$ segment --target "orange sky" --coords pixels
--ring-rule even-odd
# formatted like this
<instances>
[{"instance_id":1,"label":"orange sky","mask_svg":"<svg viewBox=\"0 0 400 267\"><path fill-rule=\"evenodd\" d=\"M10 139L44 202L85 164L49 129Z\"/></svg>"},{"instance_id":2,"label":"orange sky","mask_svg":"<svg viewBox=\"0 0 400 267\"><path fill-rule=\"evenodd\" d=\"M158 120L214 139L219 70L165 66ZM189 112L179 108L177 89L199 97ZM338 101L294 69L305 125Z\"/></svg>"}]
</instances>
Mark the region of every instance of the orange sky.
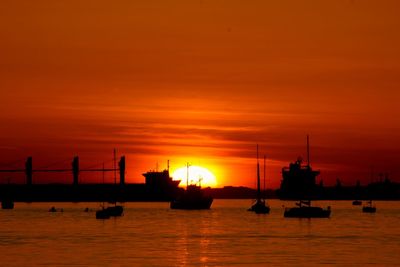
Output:
<instances>
[{"instance_id":1,"label":"orange sky","mask_svg":"<svg viewBox=\"0 0 400 267\"><path fill-rule=\"evenodd\" d=\"M376 0L263 1L19 1L4 0L0 5L0 168L12 162L32 155L38 167L61 161L68 168L75 153L81 155L81 165L92 166L110 159L114 147L127 156L127 181L142 182L141 173L171 160L171 168L182 167L188 161L208 168L216 175L220 185L255 186L255 144L259 142L261 152L268 156L267 176L269 185L278 188L280 181L280 169L301 155L305 157L305 137L308 132L311 136L313 166L322 171L321 177L325 184L333 184L338 176L347 184L354 184L356 179L369 183L371 167L377 172L389 172L394 180L399 181L400 116L400 2ZM59 177L57 181L68 181L71 177Z\"/></svg>"}]
</instances>

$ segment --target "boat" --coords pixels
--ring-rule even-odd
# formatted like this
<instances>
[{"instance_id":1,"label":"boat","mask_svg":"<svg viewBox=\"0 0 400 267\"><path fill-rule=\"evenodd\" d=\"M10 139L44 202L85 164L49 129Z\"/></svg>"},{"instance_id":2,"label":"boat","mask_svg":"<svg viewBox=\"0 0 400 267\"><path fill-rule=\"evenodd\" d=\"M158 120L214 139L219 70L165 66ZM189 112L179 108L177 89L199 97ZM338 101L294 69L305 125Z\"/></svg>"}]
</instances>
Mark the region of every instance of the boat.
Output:
<instances>
[{"instance_id":1,"label":"boat","mask_svg":"<svg viewBox=\"0 0 400 267\"><path fill-rule=\"evenodd\" d=\"M189 164L187 164L187 182L186 189L183 193L174 200L170 201L170 209L197 210L210 209L213 201L213 198L209 196L205 196L201 188L201 179L198 181L199 185L195 184L188 184L189 178Z\"/></svg>"},{"instance_id":2,"label":"boat","mask_svg":"<svg viewBox=\"0 0 400 267\"><path fill-rule=\"evenodd\" d=\"M106 219L110 217L118 217L123 215L124 210L123 206L114 204L116 205L113 206L105 207L103 202L102 206L101 204L101 209L96 211L96 218L99 219Z\"/></svg>"},{"instance_id":3,"label":"boat","mask_svg":"<svg viewBox=\"0 0 400 267\"><path fill-rule=\"evenodd\" d=\"M123 215L124 208L120 205L119 204L118 206L116 201L112 202L109 202L114 204L114 206L111 206L105 207L104 201L102 205L101 204L101 209L96 211L96 219L107 219L111 217L118 217ZM116 169L116 152L114 148L114 169L115 171ZM114 183L116 186L116 172L114 171ZM104 170L103 172L103 184L104 182ZM104 163L103 165L103 170L104 168Z\"/></svg>"},{"instance_id":4,"label":"boat","mask_svg":"<svg viewBox=\"0 0 400 267\"><path fill-rule=\"evenodd\" d=\"M47 211L50 212L63 212L63 208L57 209L53 206Z\"/></svg>"},{"instance_id":5,"label":"boat","mask_svg":"<svg viewBox=\"0 0 400 267\"><path fill-rule=\"evenodd\" d=\"M252 211L256 213L257 214L267 214L270 212L270 208L267 204L266 206L266 200L261 197L260 174L258 156L258 144L257 146L257 194L255 202L248 210L248 211ZM265 157L264 155L264 192L265 190Z\"/></svg>"},{"instance_id":6,"label":"boat","mask_svg":"<svg viewBox=\"0 0 400 267\"><path fill-rule=\"evenodd\" d=\"M102 209L96 211L96 219L109 219L111 217L110 213L107 209L102 206Z\"/></svg>"},{"instance_id":7,"label":"boat","mask_svg":"<svg viewBox=\"0 0 400 267\"><path fill-rule=\"evenodd\" d=\"M284 212L284 217L291 218L329 218L330 216L331 210L329 205L326 209L324 209L320 207L315 207L311 206L311 202L309 199L308 201L300 200L297 204L296 202L297 207L286 208Z\"/></svg>"},{"instance_id":8,"label":"boat","mask_svg":"<svg viewBox=\"0 0 400 267\"><path fill-rule=\"evenodd\" d=\"M375 213L376 211L376 207L372 205L372 200L371 200L367 202L367 206L363 206L362 211L366 213Z\"/></svg>"},{"instance_id":9,"label":"boat","mask_svg":"<svg viewBox=\"0 0 400 267\"><path fill-rule=\"evenodd\" d=\"M284 182L288 177L294 181L301 181L297 188L295 187L291 188L291 190L297 190L290 192L298 196L302 197L298 203L296 203L296 207L285 208L284 213L284 217L294 218L330 218L331 210L329 206L325 209L319 207L315 207L311 206L311 200L305 200L303 198L312 196L315 185L315 179L319 172L317 171L313 171L310 165L309 142L309 137L307 134L307 165L304 167L301 166L301 161L299 161L295 164L290 164L290 168L283 168L282 174Z\"/></svg>"},{"instance_id":10,"label":"boat","mask_svg":"<svg viewBox=\"0 0 400 267\"><path fill-rule=\"evenodd\" d=\"M353 204L351 205L358 206L362 205L362 201L358 200L355 200L351 203Z\"/></svg>"},{"instance_id":11,"label":"boat","mask_svg":"<svg viewBox=\"0 0 400 267\"><path fill-rule=\"evenodd\" d=\"M10 199L4 199L1 201L1 205L2 209L13 209L14 207L14 202Z\"/></svg>"},{"instance_id":12,"label":"boat","mask_svg":"<svg viewBox=\"0 0 400 267\"><path fill-rule=\"evenodd\" d=\"M119 205L114 204L116 205L112 206L110 206L106 208L106 209L110 215L110 216L114 217L118 216L122 216L123 214L124 209L123 206Z\"/></svg>"},{"instance_id":13,"label":"boat","mask_svg":"<svg viewBox=\"0 0 400 267\"><path fill-rule=\"evenodd\" d=\"M52 212L57 212L56 208L54 206L52 207L47 211Z\"/></svg>"}]
</instances>

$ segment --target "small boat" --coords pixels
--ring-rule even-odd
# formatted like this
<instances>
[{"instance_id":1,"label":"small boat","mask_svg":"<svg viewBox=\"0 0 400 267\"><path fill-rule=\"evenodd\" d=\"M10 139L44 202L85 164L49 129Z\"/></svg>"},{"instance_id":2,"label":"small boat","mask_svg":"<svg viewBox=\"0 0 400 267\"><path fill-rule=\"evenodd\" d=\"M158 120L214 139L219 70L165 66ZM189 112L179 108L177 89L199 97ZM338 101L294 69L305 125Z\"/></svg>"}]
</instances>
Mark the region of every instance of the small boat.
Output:
<instances>
[{"instance_id":1,"label":"small boat","mask_svg":"<svg viewBox=\"0 0 400 267\"><path fill-rule=\"evenodd\" d=\"M104 207L104 204L103 204L101 209L96 211L96 219L107 219L111 217L118 217L123 215L124 208L122 207L124 206L117 205L108 207Z\"/></svg>"},{"instance_id":2,"label":"small boat","mask_svg":"<svg viewBox=\"0 0 400 267\"><path fill-rule=\"evenodd\" d=\"M319 172L320 171L313 171L310 164L310 154L309 137L307 134L307 166L303 167L301 165L301 160L298 160L295 164L290 164L289 168L284 168L282 171L283 181L289 179L293 181L302 181L305 183L296 184L296 186L292 186L290 191L294 192L294 195L303 196L298 199L303 199L310 195L311 188L315 187L315 179ZM305 218L329 218L330 216L331 210L329 206L325 209L318 207L311 207L311 201L300 200L296 205L298 207L285 208L284 217Z\"/></svg>"},{"instance_id":3,"label":"small boat","mask_svg":"<svg viewBox=\"0 0 400 267\"><path fill-rule=\"evenodd\" d=\"M57 209L53 206L47 211L52 212L63 212L63 211L62 207L61 209Z\"/></svg>"},{"instance_id":4,"label":"small boat","mask_svg":"<svg viewBox=\"0 0 400 267\"><path fill-rule=\"evenodd\" d=\"M270 208L266 203L265 199L261 198L260 178L260 174L258 158L258 144L257 146L257 197L255 202L248 210L248 211L252 211L256 213L257 214L267 214L270 212ZM265 189L265 161L266 161L264 156L264 191Z\"/></svg>"},{"instance_id":5,"label":"small boat","mask_svg":"<svg viewBox=\"0 0 400 267\"><path fill-rule=\"evenodd\" d=\"M103 203L101 206L101 209L96 211L96 219L108 219L111 217L118 217L123 215L124 208L120 205L119 204L118 206L116 201L112 201L114 202L109 202L114 204L114 206L105 207L104 202ZM114 169L116 169L116 152L114 148ZM114 183L116 186L116 175L114 171ZM103 172L103 185L104 183L104 170ZM103 163L103 170L105 169Z\"/></svg>"},{"instance_id":6,"label":"small boat","mask_svg":"<svg viewBox=\"0 0 400 267\"><path fill-rule=\"evenodd\" d=\"M287 208L285 209L284 213L284 217L293 218L329 218L330 216L331 210L329 205L326 210L320 207L312 207L311 204L311 200L305 201L302 200L297 203L296 202L297 207Z\"/></svg>"},{"instance_id":7,"label":"small boat","mask_svg":"<svg viewBox=\"0 0 400 267\"><path fill-rule=\"evenodd\" d=\"M376 207L372 205L372 200L371 200L366 203L368 203L367 206L363 206L362 211L366 213L375 213L376 211Z\"/></svg>"},{"instance_id":8,"label":"small boat","mask_svg":"<svg viewBox=\"0 0 400 267\"><path fill-rule=\"evenodd\" d=\"M120 205L116 205L116 204L113 206L105 207L103 202L102 206L101 204L101 209L96 211L96 218L99 219L107 219L110 217L118 217L123 215L124 208Z\"/></svg>"},{"instance_id":9,"label":"small boat","mask_svg":"<svg viewBox=\"0 0 400 267\"><path fill-rule=\"evenodd\" d=\"M54 206L50 208L49 211L50 212L56 212L57 211L55 207Z\"/></svg>"},{"instance_id":10,"label":"small boat","mask_svg":"<svg viewBox=\"0 0 400 267\"><path fill-rule=\"evenodd\" d=\"M257 214L268 214L270 212L270 208L267 204L266 206L265 200L259 199L261 200L256 200L256 201L248 210L248 211L252 211L256 213Z\"/></svg>"},{"instance_id":11,"label":"small boat","mask_svg":"<svg viewBox=\"0 0 400 267\"><path fill-rule=\"evenodd\" d=\"M3 209L13 209L14 207L14 202L12 200L8 199L3 199L1 203L2 210Z\"/></svg>"},{"instance_id":12,"label":"small boat","mask_svg":"<svg viewBox=\"0 0 400 267\"><path fill-rule=\"evenodd\" d=\"M355 200L351 203L353 204L351 205L358 206L362 205L362 201L358 200Z\"/></svg>"},{"instance_id":13,"label":"small boat","mask_svg":"<svg viewBox=\"0 0 400 267\"><path fill-rule=\"evenodd\" d=\"M210 209L213 201L213 198L209 196L205 196L201 189L201 185L192 184L190 185L188 184L189 174L188 175L189 169L189 164L187 164L187 184L186 189L183 194L176 199L170 202L170 209L174 209L195 210Z\"/></svg>"}]
</instances>

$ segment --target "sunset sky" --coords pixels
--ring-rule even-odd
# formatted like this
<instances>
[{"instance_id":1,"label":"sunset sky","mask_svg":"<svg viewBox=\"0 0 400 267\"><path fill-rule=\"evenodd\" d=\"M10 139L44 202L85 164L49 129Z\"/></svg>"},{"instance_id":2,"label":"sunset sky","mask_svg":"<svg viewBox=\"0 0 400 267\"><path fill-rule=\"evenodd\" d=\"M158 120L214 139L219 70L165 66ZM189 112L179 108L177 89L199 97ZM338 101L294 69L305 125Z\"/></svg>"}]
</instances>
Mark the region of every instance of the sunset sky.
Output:
<instances>
[{"instance_id":1,"label":"sunset sky","mask_svg":"<svg viewBox=\"0 0 400 267\"><path fill-rule=\"evenodd\" d=\"M0 4L0 169L13 164L23 168L25 156L33 156L34 168L50 165L69 168L74 155L80 155L82 168L111 160L113 148L127 157L127 182L143 182L142 173L157 166L164 169L169 158L172 170L182 167L188 162L207 168L217 177L218 185L255 186L256 164L255 160L256 144L260 145L260 155L267 155L267 184L276 189L281 181L281 168L301 156L306 157L306 135L310 133L312 166L320 171L325 185L333 185L338 177L347 185L353 185L358 178L364 184L371 181L371 168L375 173L388 172L393 180L400 182L400 72L400 1L364 0L200 1L174 1L170 0L130 1L39 1L2 0ZM71 181L72 177L57 177L50 182Z\"/></svg>"}]
</instances>

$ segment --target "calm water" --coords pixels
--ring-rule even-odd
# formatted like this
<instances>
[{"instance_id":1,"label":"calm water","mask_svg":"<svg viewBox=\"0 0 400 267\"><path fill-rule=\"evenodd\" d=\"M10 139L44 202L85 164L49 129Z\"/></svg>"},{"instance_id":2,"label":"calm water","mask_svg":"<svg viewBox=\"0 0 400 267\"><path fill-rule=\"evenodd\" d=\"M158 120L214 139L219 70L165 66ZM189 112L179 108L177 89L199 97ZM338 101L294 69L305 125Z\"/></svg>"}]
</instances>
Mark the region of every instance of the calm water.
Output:
<instances>
[{"instance_id":1,"label":"calm water","mask_svg":"<svg viewBox=\"0 0 400 267\"><path fill-rule=\"evenodd\" d=\"M316 201L313 205L332 206L332 215L330 219L294 219L284 218L282 205L291 206L293 202L270 201L271 211L270 215L258 215L245 211L252 203L248 200L215 200L210 211L182 211L170 210L168 203L125 203L125 217L107 220L96 220L94 211L87 213L82 211L86 207L94 209L98 208L98 203L16 203L14 211L0 210L0 266L28 266L37 265L58 266L62 265L85 266L213 266L318 265L322 264L353 265L375 264L392 266L400 264L400 202L375 202L378 210L376 214L363 214L360 207L351 206L351 201ZM65 208L63 213L48 213L48 208L53 206Z\"/></svg>"}]
</instances>

